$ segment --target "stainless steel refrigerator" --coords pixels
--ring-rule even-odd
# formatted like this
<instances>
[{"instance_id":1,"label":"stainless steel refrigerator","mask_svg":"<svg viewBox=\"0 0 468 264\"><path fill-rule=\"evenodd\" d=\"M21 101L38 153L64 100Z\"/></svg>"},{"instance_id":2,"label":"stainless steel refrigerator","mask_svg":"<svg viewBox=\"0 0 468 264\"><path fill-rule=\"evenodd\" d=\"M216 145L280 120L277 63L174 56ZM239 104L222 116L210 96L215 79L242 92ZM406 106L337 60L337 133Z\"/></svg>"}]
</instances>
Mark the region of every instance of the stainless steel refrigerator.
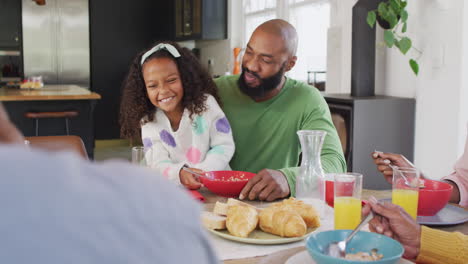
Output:
<instances>
[{"instance_id":1,"label":"stainless steel refrigerator","mask_svg":"<svg viewBox=\"0 0 468 264\"><path fill-rule=\"evenodd\" d=\"M74 84L89 88L90 80L89 25L89 13L88 0L46 0L46 5L39 5L30 0L22 0L23 43L24 71L25 77L42 75L45 84Z\"/></svg>"}]
</instances>

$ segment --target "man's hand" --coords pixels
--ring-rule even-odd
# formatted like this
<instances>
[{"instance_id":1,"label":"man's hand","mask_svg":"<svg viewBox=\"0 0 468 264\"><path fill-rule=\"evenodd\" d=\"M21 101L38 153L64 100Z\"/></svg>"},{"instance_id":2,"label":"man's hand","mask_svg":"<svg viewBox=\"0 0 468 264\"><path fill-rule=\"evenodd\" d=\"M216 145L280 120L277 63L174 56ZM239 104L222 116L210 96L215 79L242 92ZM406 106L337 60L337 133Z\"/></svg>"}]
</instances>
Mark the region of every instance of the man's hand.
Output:
<instances>
[{"instance_id":1,"label":"man's hand","mask_svg":"<svg viewBox=\"0 0 468 264\"><path fill-rule=\"evenodd\" d=\"M198 189L203 186L202 185L198 177L192 174L191 173L181 169L179 173L180 181L182 185L189 189L194 190ZM195 168L191 168L189 169L197 173L204 174L204 171Z\"/></svg>"},{"instance_id":2,"label":"man's hand","mask_svg":"<svg viewBox=\"0 0 468 264\"><path fill-rule=\"evenodd\" d=\"M373 202L371 197L369 204L365 206L362 210L364 216L368 214L371 208L377 214L369 223L369 229L374 232L386 235L400 242L403 246L405 250L404 257L410 259L415 259L418 255L420 250L421 236L421 227L410 215L399 206L389 203L381 204L376 202L375 197Z\"/></svg>"},{"instance_id":3,"label":"man's hand","mask_svg":"<svg viewBox=\"0 0 468 264\"><path fill-rule=\"evenodd\" d=\"M251 200L257 199L262 200L271 201L288 196L290 192L289 186L285 176L282 172L275 170L263 169L256 175L251 179L248 182L241 192L239 199L243 199L247 198Z\"/></svg>"},{"instance_id":4,"label":"man's hand","mask_svg":"<svg viewBox=\"0 0 468 264\"><path fill-rule=\"evenodd\" d=\"M401 154L385 153L376 151L372 153L372 157L374 162L377 166L377 168L384 176L387 181L391 184L392 184L393 171L388 165L390 164L394 165L398 167L415 168L415 166L402 155Z\"/></svg>"}]
</instances>

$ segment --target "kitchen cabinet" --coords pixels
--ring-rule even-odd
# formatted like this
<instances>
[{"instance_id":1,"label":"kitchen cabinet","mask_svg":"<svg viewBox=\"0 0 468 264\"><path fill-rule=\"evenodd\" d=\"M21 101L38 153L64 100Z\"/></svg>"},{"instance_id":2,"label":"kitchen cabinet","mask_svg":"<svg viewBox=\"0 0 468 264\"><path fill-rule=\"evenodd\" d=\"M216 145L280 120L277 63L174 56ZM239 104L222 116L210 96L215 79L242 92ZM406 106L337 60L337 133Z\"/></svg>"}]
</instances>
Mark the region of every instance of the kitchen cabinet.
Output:
<instances>
[{"instance_id":1,"label":"kitchen cabinet","mask_svg":"<svg viewBox=\"0 0 468 264\"><path fill-rule=\"evenodd\" d=\"M214 39L227 39L227 0L174 0L175 40Z\"/></svg>"},{"instance_id":2,"label":"kitchen cabinet","mask_svg":"<svg viewBox=\"0 0 468 264\"><path fill-rule=\"evenodd\" d=\"M173 4L173 0L135 0L131 1L117 0L89 0L90 22L91 90L100 94L102 98L96 106L95 112L95 125L96 139L120 139L120 128L118 119L122 85L133 59L139 52L152 46L158 39L168 39L172 30L168 25L172 25L173 13L169 11Z\"/></svg>"},{"instance_id":3,"label":"kitchen cabinet","mask_svg":"<svg viewBox=\"0 0 468 264\"><path fill-rule=\"evenodd\" d=\"M21 5L21 1L17 0L0 0L0 49L9 50L13 49L16 50L21 50L21 30L22 26Z\"/></svg>"}]
</instances>

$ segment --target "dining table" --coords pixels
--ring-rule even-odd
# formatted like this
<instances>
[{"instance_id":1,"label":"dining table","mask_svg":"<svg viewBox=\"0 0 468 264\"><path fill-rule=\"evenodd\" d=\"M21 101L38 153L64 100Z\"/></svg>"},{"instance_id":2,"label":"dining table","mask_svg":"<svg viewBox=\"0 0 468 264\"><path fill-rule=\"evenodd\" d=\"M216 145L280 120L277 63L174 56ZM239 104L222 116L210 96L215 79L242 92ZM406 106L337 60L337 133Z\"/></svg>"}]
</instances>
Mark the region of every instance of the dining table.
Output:
<instances>
[{"instance_id":1,"label":"dining table","mask_svg":"<svg viewBox=\"0 0 468 264\"><path fill-rule=\"evenodd\" d=\"M280 263L284 263L292 256L305 250L305 240L288 244L276 245L258 245L241 243L224 239L213 234L208 234L211 242L224 264L243 264L266 263L273 264ZM204 198L204 210L208 211L212 211L217 201L225 203L228 198L219 196L210 192L205 188L201 188L199 191ZM372 196L379 200L391 198L391 190L376 190L362 189L362 199L365 200ZM460 224L441 226L430 226L433 228L451 232L456 231L468 235L468 222ZM325 221L322 220L322 225L318 231L329 230L333 229L333 209L327 206L327 211ZM245 202L257 207L265 207L272 203L267 202L246 200ZM468 213L468 210L464 210Z\"/></svg>"}]
</instances>

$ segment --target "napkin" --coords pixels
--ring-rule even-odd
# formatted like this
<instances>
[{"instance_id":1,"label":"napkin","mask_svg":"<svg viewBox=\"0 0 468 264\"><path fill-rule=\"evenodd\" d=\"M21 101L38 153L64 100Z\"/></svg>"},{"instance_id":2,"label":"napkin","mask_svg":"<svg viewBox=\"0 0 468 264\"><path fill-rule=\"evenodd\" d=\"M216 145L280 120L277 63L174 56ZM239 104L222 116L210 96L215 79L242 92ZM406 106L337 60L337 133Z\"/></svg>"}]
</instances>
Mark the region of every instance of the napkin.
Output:
<instances>
[{"instance_id":1,"label":"napkin","mask_svg":"<svg viewBox=\"0 0 468 264\"><path fill-rule=\"evenodd\" d=\"M198 191L194 190L187 190L192 197L196 200L200 201L201 202L205 202L205 199Z\"/></svg>"}]
</instances>

